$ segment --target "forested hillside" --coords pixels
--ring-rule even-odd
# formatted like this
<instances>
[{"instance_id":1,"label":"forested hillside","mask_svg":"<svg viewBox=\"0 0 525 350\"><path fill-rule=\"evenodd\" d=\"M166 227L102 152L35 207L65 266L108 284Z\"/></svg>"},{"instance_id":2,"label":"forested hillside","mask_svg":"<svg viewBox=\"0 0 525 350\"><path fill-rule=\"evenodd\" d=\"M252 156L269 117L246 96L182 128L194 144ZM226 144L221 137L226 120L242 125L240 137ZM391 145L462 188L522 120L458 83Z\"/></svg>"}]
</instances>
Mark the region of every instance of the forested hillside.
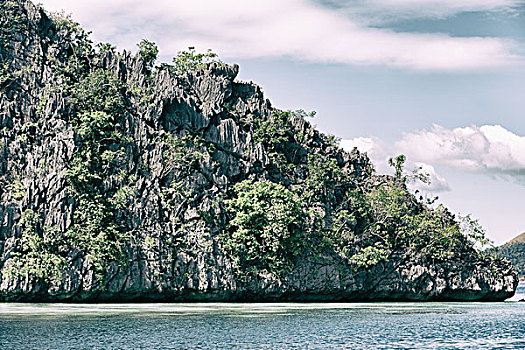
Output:
<instances>
[{"instance_id":1,"label":"forested hillside","mask_svg":"<svg viewBox=\"0 0 525 350\"><path fill-rule=\"evenodd\" d=\"M505 258L513 264L517 270L519 274L520 280L525 280L525 233L522 233L513 239L498 248L498 252L500 256Z\"/></svg>"}]
</instances>

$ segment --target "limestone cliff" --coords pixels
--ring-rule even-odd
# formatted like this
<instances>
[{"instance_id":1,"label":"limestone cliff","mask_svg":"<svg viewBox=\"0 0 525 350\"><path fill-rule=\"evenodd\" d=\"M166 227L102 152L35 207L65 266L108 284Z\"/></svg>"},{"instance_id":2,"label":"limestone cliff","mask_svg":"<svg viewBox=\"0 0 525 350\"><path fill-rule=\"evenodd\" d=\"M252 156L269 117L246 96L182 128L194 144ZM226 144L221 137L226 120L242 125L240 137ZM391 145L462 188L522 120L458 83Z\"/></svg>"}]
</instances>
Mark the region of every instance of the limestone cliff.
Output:
<instances>
[{"instance_id":1,"label":"limestone cliff","mask_svg":"<svg viewBox=\"0 0 525 350\"><path fill-rule=\"evenodd\" d=\"M167 64L156 68L147 52L134 55L101 45L96 48L78 26L65 18L51 20L44 11L25 0L1 2L0 88L0 300L32 301L215 300L501 300L513 295L518 279L510 264L478 252L447 209L430 209L407 192L403 176L377 176L366 154L342 151L333 139L315 130L301 113L275 110L257 85L235 81L239 68L218 62L200 65L182 72Z\"/></svg>"}]
</instances>

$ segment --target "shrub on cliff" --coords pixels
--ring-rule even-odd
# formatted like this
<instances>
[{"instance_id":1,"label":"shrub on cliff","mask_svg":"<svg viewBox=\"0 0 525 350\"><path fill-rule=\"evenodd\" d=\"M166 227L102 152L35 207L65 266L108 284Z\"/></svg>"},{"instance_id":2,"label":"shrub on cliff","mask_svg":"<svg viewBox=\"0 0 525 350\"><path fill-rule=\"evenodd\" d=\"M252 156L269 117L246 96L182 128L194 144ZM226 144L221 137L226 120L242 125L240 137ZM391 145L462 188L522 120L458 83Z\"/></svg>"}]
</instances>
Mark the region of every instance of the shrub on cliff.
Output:
<instances>
[{"instance_id":1,"label":"shrub on cliff","mask_svg":"<svg viewBox=\"0 0 525 350\"><path fill-rule=\"evenodd\" d=\"M295 258L300 254L303 243L303 235L301 227L301 223L304 216L301 205L299 196L282 185L266 181L254 182L247 180L232 186L233 198L225 202L230 219L222 238L225 247L232 255L239 276L245 276L252 273L268 272L280 277L291 270Z\"/></svg>"},{"instance_id":2,"label":"shrub on cliff","mask_svg":"<svg viewBox=\"0 0 525 350\"><path fill-rule=\"evenodd\" d=\"M194 47L188 47L188 51L184 50L179 52L173 59L174 67L173 65L172 71L177 75L181 75L187 72L207 68L208 63L215 62L219 62L216 52L215 54L210 48L204 53L197 53Z\"/></svg>"},{"instance_id":3,"label":"shrub on cliff","mask_svg":"<svg viewBox=\"0 0 525 350\"><path fill-rule=\"evenodd\" d=\"M150 73L153 68L159 52L157 45L153 42L144 39L137 45L139 48L139 55L143 58L147 71Z\"/></svg>"}]
</instances>

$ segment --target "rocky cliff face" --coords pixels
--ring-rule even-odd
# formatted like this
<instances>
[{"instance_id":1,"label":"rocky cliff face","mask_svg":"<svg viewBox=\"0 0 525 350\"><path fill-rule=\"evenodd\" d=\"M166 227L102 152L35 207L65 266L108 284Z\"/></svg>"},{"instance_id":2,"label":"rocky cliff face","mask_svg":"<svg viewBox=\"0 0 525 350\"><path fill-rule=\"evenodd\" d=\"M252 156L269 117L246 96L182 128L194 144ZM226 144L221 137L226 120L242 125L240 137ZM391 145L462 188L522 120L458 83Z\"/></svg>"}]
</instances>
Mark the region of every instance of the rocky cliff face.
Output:
<instances>
[{"instance_id":1,"label":"rocky cliff face","mask_svg":"<svg viewBox=\"0 0 525 350\"><path fill-rule=\"evenodd\" d=\"M235 81L239 67L214 62L177 75L171 66L154 67L145 55L116 52L107 48L96 50L79 27L66 19L52 19L28 1L16 0L2 3L0 126L0 299L25 301L194 300L501 300L513 295L518 278L507 263L477 252L467 237L454 231L457 226L451 213L429 209L406 192L402 179L375 175L367 156L355 150L351 154L339 149L331 138L316 131L302 114L275 110L257 85ZM241 208L241 193L257 193L254 198L270 205L261 210L262 230L277 225L270 240L254 231L253 221L242 221ZM400 208L393 221L379 210L395 202ZM282 203L285 213L295 213L272 219L263 212L273 213ZM282 192L261 195L257 184L276 184L263 190ZM265 260L261 262L250 257L257 247ZM423 226L410 220L424 218L435 224ZM234 186L242 183L254 191L243 191ZM278 227L288 216L296 219Z\"/></svg>"}]
</instances>

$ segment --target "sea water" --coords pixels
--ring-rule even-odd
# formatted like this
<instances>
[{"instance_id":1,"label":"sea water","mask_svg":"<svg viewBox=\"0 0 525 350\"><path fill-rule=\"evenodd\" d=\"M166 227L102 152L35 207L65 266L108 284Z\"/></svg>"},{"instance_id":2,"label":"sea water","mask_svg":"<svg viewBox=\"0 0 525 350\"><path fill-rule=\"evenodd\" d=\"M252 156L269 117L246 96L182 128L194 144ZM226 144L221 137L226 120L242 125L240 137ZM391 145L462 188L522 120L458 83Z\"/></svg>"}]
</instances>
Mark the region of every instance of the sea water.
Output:
<instances>
[{"instance_id":1,"label":"sea water","mask_svg":"<svg viewBox=\"0 0 525 350\"><path fill-rule=\"evenodd\" d=\"M489 349L525 349L525 302L517 302L521 298L525 298L525 284L521 283L515 297L508 301L496 303L166 303L144 304L42 304L0 303L0 349L230 349Z\"/></svg>"}]
</instances>

